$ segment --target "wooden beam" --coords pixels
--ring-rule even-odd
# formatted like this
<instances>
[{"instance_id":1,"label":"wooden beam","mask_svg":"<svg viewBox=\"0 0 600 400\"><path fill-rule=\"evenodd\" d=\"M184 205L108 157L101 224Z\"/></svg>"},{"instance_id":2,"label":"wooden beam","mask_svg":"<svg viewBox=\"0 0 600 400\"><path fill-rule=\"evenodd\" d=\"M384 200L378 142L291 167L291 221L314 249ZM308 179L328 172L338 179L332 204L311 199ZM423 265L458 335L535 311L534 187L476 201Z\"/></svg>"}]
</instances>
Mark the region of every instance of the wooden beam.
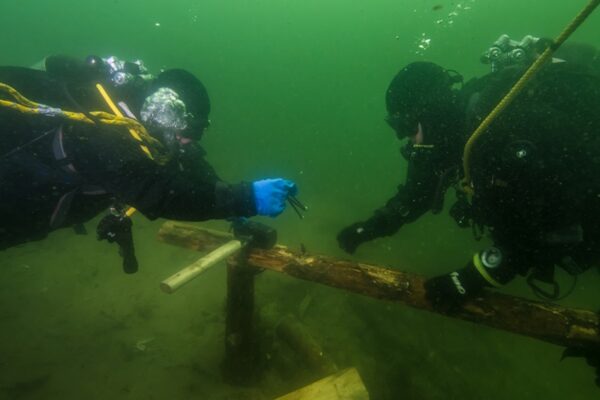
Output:
<instances>
[{"instance_id":1,"label":"wooden beam","mask_svg":"<svg viewBox=\"0 0 600 400\"><path fill-rule=\"evenodd\" d=\"M425 297L424 283L426 278L419 275L367 264L334 259L323 256L303 256L293 252L283 246L278 246L272 250L266 251L255 249L249 253L248 265L279 272L302 279L316 282L384 300L396 301L417 308L435 312ZM490 326L565 346L590 345L600 345L600 324L599 315L590 311L563 307L555 304L538 302L494 292L486 292L485 295L468 302L461 308L446 315Z\"/></svg>"},{"instance_id":2,"label":"wooden beam","mask_svg":"<svg viewBox=\"0 0 600 400\"><path fill-rule=\"evenodd\" d=\"M409 306L433 312L439 312L432 308L425 296L424 283L426 278L420 275L368 264L335 259L330 257L295 253L283 245L270 250L252 249L248 251L248 266L280 272L298 278L338 288L379 299L400 302ZM482 324L564 346L600 346L600 318L598 314L585 310L563 307L555 304L538 302L494 292L487 292L482 296L467 302L460 309L444 313L448 316ZM162 228L168 230L170 238L180 237L182 246L194 241L195 229L186 228L180 232L178 225ZM173 244L178 244L180 240L169 240Z\"/></svg>"}]
</instances>

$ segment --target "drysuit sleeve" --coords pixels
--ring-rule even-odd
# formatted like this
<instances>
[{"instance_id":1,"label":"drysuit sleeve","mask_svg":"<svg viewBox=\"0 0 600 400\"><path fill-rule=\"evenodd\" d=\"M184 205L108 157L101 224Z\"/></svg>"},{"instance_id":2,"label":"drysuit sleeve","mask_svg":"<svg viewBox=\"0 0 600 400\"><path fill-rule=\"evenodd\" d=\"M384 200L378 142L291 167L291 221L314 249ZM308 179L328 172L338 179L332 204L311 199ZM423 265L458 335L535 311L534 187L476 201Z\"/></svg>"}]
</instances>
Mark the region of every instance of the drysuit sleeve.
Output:
<instances>
[{"instance_id":1,"label":"drysuit sleeve","mask_svg":"<svg viewBox=\"0 0 600 400\"><path fill-rule=\"evenodd\" d=\"M149 219L164 218L193 221L255 215L256 209L252 185L248 183L228 184L219 179L214 170L204 158L202 149L190 147L184 155L179 152L173 155L166 164L161 165L145 156L137 144L123 130L97 129L93 126L76 125L72 132L67 129L65 137L65 147L82 179L88 185L100 186L118 201L136 208Z\"/></svg>"},{"instance_id":2,"label":"drysuit sleeve","mask_svg":"<svg viewBox=\"0 0 600 400\"><path fill-rule=\"evenodd\" d=\"M437 162L432 156L433 152L428 148L415 148L409 144L403 153L408 160L407 176L404 184L399 186L396 195L388 200L386 205L376 210L370 218L365 221L355 223L342 229L337 236L339 246L347 252L354 253L357 247L361 244L379 237L393 235L405 224L415 221L426 212L433 209L441 209L440 205L436 205L436 199L441 199L446 188L444 182L445 173L440 174L436 168Z\"/></svg>"},{"instance_id":3,"label":"drysuit sleeve","mask_svg":"<svg viewBox=\"0 0 600 400\"><path fill-rule=\"evenodd\" d=\"M405 183L398 186L397 193L382 207L376 210L372 216L364 222L363 227L368 234L373 238L392 235L398 231L404 224L414 222L425 213L433 208L440 179L432 160L427 151L416 150L409 146L412 151L408 156L408 165Z\"/></svg>"},{"instance_id":4,"label":"drysuit sleeve","mask_svg":"<svg viewBox=\"0 0 600 400\"><path fill-rule=\"evenodd\" d=\"M108 190L116 195L119 200L136 208L150 219L163 218L193 221L243 216L248 217L256 214L252 185L244 182L234 185L228 184L217 179L212 168L192 173L178 170L176 165L161 166L149 161L143 163L139 162L126 164L105 186Z\"/></svg>"}]
</instances>

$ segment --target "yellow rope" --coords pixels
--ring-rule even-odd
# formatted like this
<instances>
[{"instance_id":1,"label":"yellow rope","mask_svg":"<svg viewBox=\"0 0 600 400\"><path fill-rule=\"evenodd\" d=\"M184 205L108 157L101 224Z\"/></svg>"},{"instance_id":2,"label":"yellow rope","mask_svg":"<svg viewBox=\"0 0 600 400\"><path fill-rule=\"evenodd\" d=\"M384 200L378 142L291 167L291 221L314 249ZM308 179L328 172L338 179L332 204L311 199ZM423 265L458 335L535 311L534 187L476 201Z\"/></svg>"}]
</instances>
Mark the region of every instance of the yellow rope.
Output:
<instances>
[{"instance_id":1,"label":"yellow rope","mask_svg":"<svg viewBox=\"0 0 600 400\"><path fill-rule=\"evenodd\" d=\"M5 92L16 100L21 104L25 106L32 107L32 108L39 107L37 103L31 101L25 97L20 94L17 90L8 85L1 83L0 84L0 90Z\"/></svg>"},{"instance_id":2,"label":"yellow rope","mask_svg":"<svg viewBox=\"0 0 600 400\"><path fill-rule=\"evenodd\" d=\"M166 157L157 154L153 154L150 149L157 150L162 149L162 145L159 141L148 134L144 126L134 119L128 118L121 115L116 115L101 111L94 111L89 113L95 120L93 120L84 114L51 107L31 101L24 96L12 87L0 82L0 92L5 92L16 101L0 100L0 106L8 108L25 114L32 115L64 118L72 121L90 124L96 124L95 119L102 124L111 126L127 128L132 136L138 143L143 152L150 158L163 165L167 160Z\"/></svg>"},{"instance_id":3,"label":"yellow rope","mask_svg":"<svg viewBox=\"0 0 600 400\"><path fill-rule=\"evenodd\" d=\"M463 156L463 163L464 177L461 184L464 191L473 195L472 179L470 171L470 160L475 143L498 115L505 110L516 97L521 92L525 86L541 68L552 56L553 54L590 15L600 3L600 0L591 0L588 4L571 22L556 39L532 64L511 89L481 123L473 133L465 145Z\"/></svg>"},{"instance_id":4,"label":"yellow rope","mask_svg":"<svg viewBox=\"0 0 600 400\"><path fill-rule=\"evenodd\" d=\"M0 92L3 92L14 98L16 102L0 99L0 106L8 108L24 114L41 116L56 117L61 117L73 121L89 124L95 124L97 119L101 124L128 128L130 134L138 143L141 149L150 159L154 160L160 164L166 163L168 158L159 154L154 157L147 143L154 149L162 149L162 144L148 134L144 126L134 119L124 117L103 87L98 83L96 87L107 104L114 114L100 111L95 111L89 113L95 120L90 119L87 115L51 107L42 104L36 103L28 99L11 86L0 83ZM128 207L125 213L127 217L131 217L137 210L133 207Z\"/></svg>"}]
</instances>

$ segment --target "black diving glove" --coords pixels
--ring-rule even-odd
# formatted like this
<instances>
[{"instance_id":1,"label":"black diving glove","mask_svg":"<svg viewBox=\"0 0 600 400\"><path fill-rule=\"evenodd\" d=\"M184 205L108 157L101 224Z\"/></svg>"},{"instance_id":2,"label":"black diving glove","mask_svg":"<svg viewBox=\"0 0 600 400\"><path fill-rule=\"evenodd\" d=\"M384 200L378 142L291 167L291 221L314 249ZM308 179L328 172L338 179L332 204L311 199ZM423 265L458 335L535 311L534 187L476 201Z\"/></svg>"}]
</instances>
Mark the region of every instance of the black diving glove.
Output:
<instances>
[{"instance_id":1,"label":"black diving glove","mask_svg":"<svg viewBox=\"0 0 600 400\"><path fill-rule=\"evenodd\" d=\"M466 267L448 274L428 279L425 283L426 297L435 309L442 311L449 311L457 309L468 299L476 296L482 292L485 286L489 286L485 280L477 270L473 264L469 263Z\"/></svg>"},{"instance_id":2,"label":"black diving glove","mask_svg":"<svg viewBox=\"0 0 600 400\"><path fill-rule=\"evenodd\" d=\"M364 223L359 222L351 225L343 229L338 233L337 238L338 243L340 248L348 253L353 254L356 250L359 245L365 242L373 239L373 238L369 231L364 227Z\"/></svg>"},{"instance_id":3,"label":"black diving glove","mask_svg":"<svg viewBox=\"0 0 600 400\"><path fill-rule=\"evenodd\" d=\"M123 260L123 269L125 273L130 274L137 272L138 268L138 263L136 258L132 235L132 220L124 214L120 215L110 214L102 218L97 228L97 234L98 240L106 240L110 243L116 242L119 246L119 252Z\"/></svg>"}]
</instances>

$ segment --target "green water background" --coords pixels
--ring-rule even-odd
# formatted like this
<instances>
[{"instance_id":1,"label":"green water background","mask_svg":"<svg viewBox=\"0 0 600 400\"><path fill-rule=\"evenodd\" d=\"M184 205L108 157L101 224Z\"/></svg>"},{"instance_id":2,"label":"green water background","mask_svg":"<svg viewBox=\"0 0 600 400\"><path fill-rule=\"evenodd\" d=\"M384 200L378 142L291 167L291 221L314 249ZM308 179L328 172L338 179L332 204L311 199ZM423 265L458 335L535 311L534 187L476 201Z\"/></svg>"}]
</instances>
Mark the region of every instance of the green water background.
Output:
<instances>
[{"instance_id":1,"label":"green water background","mask_svg":"<svg viewBox=\"0 0 600 400\"><path fill-rule=\"evenodd\" d=\"M468 78L488 71L478 56L503 32L517 39L526 34L554 37L583 6L585 1L413 0L409 1L273 0L145 1L3 0L0 6L0 64L30 66L49 54L64 53L82 57L91 54L143 60L152 71L174 67L190 69L207 85L213 105L212 125L203 142L211 161L223 178L231 182L283 175L299 182L300 198L312 208L303 222L290 211L270 223L278 229L281 242L297 248L302 243L312 252L347 257L337 247L334 236L341 227L364 218L391 196L404 176L405 166L398 151L400 144L384 122L384 95L388 82L402 65L415 60L430 60L463 73ZM28 244L0 254L0 398L238 399L258 393L276 395L302 381L295 376L275 382L257 382L257 390L243 395L221 381L219 367L223 349L225 271L217 267L173 297L158 292L158 281L197 258L198 254L156 243L155 234L162 221L150 222L135 216L135 236L142 271L132 277L121 274L115 247L62 230L43 242ZM521 337L266 273L257 280L257 304L267 312L296 313L304 298L312 299L302 318L340 365L358 367L374 399L504 398L597 399L592 370L579 360L558 361L562 349ZM459 230L446 215L427 216L393 236L362 246L354 258L431 276L462 266L474 251L485 244L475 242L469 231ZM598 272L590 271L580 277L577 291L561 303L600 310ZM600 45L600 12L595 13L574 36L576 40ZM521 280L507 286L507 292L530 296ZM418 47L430 38L427 49Z\"/></svg>"}]
</instances>

